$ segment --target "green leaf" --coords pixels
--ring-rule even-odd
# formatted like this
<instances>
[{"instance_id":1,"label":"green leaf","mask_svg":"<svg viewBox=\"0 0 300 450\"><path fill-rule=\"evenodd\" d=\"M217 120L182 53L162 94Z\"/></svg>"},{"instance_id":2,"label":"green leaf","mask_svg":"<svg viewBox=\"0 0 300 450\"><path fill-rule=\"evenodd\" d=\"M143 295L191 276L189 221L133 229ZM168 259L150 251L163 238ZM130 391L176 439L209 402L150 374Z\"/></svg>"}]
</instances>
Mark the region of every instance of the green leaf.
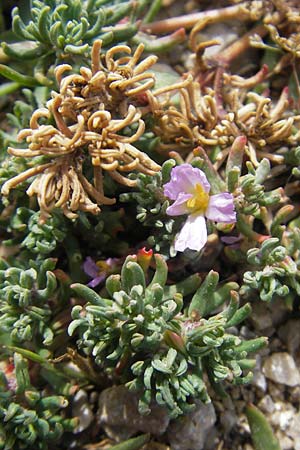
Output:
<instances>
[{"instance_id":1,"label":"green leaf","mask_svg":"<svg viewBox=\"0 0 300 450\"><path fill-rule=\"evenodd\" d=\"M244 154L245 146L247 142L247 138L244 136L238 136L234 141L228 155L226 166L226 175L228 176L232 169L237 169L240 174L240 172L242 167Z\"/></svg>"},{"instance_id":2,"label":"green leaf","mask_svg":"<svg viewBox=\"0 0 300 450\"><path fill-rule=\"evenodd\" d=\"M266 337L258 337L260 338L253 339L246 341L243 342L239 345L235 347L235 351L240 353L245 352L250 353L255 352L262 348L266 346L268 342L268 338Z\"/></svg>"},{"instance_id":3,"label":"green leaf","mask_svg":"<svg viewBox=\"0 0 300 450\"><path fill-rule=\"evenodd\" d=\"M150 434L145 434L138 436L125 441L109 448L109 450L139 450L144 444L148 442L150 438Z\"/></svg>"},{"instance_id":4,"label":"green leaf","mask_svg":"<svg viewBox=\"0 0 300 450\"><path fill-rule=\"evenodd\" d=\"M148 286L148 288L151 288L156 283L163 287L165 284L167 280L168 272L168 267L166 262L163 256L159 254L155 254L154 256L156 264L156 270L153 277L151 282Z\"/></svg>"},{"instance_id":5,"label":"green leaf","mask_svg":"<svg viewBox=\"0 0 300 450\"><path fill-rule=\"evenodd\" d=\"M156 370L163 373L170 374L172 373L172 370L165 364L159 359L158 358L154 358L151 364L152 364L152 367Z\"/></svg>"},{"instance_id":6,"label":"green leaf","mask_svg":"<svg viewBox=\"0 0 300 450\"><path fill-rule=\"evenodd\" d=\"M32 60L37 58L42 55L45 50L44 45L37 45L30 41L21 42L23 43L18 43L8 44L4 42L1 45L5 54L12 58L26 60Z\"/></svg>"},{"instance_id":7,"label":"green leaf","mask_svg":"<svg viewBox=\"0 0 300 450\"><path fill-rule=\"evenodd\" d=\"M0 97L14 92L20 88L21 86L19 83L15 82L8 82L6 83L2 83L0 86Z\"/></svg>"},{"instance_id":8,"label":"green leaf","mask_svg":"<svg viewBox=\"0 0 300 450\"><path fill-rule=\"evenodd\" d=\"M228 321L233 318L238 309L239 303L239 296L237 292L235 291L231 291L230 294L230 303L228 307L220 314L228 320L226 321Z\"/></svg>"},{"instance_id":9,"label":"green leaf","mask_svg":"<svg viewBox=\"0 0 300 450\"><path fill-rule=\"evenodd\" d=\"M119 274L114 274L112 275L111 275L107 278L105 286L110 296L113 297L113 294L122 290L121 282L121 278Z\"/></svg>"},{"instance_id":10,"label":"green leaf","mask_svg":"<svg viewBox=\"0 0 300 450\"><path fill-rule=\"evenodd\" d=\"M270 170L270 163L268 159L264 158L260 163L255 172L255 182L258 184L262 184L266 179L269 174Z\"/></svg>"},{"instance_id":11,"label":"green leaf","mask_svg":"<svg viewBox=\"0 0 300 450\"><path fill-rule=\"evenodd\" d=\"M0 65L0 75L10 80L18 83L23 86L32 87L39 86L40 84L35 78L21 74L13 69L5 65L1 64Z\"/></svg>"},{"instance_id":12,"label":"green leaf","mask_svg":"<svg viewBox=\"0 0 300 450\"><path fill-rule=\"evenodd\" d=\"M225 328L229 328L230 327L235 326L244 321L250 314L252 310L251 305L248 303L236 311L236 313L232 316L230 320L228 320L225 326Z\"/></svg>"},{"instance_id":13,"label":"green leaf","mask_svg":"<svg viewBox=\"0 0 300 450\"><path fill-rule=\"evenodd\" d=\"M15 352L34 362L44 365L50 366L50 363L43 357L38 354L33 352L29 350L14 346L7 346L7 347L10 351Z\"/></svg>"},{"instance_id":14,"label":"green leaf","mask_svg":"<svg viewBox=\"0 0 300 450\"><path fill-rule=\"evenodd\" d=\"M10 403L8 407L7 411L4 418L4 422L8 422L10 420L17 414L20 412L20 407L18 404L14 403Z\"/></svg>"},{"instance_id":15,"label":"green leaf","mask_svg":"<svg viewBox=\"0 0 300 450\"><path fill-rule=\"evenodd\" d=\"M149 368L148 366L144 372L144 384L146 388L147 389L151 390L151 379L154 371L153 367L149 366Z\"/></svg>"},{"instance_id":16,"label":"green leaf","mask_svg":"<svg viewBox=\"0 0 300 450\"><path fill-rule=\"evenodd\" d=\"M14 356L14 362L16 375L17 385L17 392L18 394L22 394L26 389L30 387L30 379L28 370L28 366L27 362L19 353L15 353Z\"/></svg>"},{"instance_id":17,"label":"green leaf","mask_svg":"<svg viewBox=\"0 0 300 450\"><path fill-rule=\"evenodd\" d=\"M251 436L254 446L256 450L282 450L277 439L274 434L272 429L266 418L263 414L258 408L253 405L249 405L246 409L246 415L250 426L251 432Z\"/></svg>"},{"instance_id":18,"label":"green leaf","mask_svg":"<svg viewBox=\"0 0 300 450\"><path fill-rule=\"evenodd\" d=\"M182 294L183 298L190 294L194 293L201 283L201 277L197 274L193 274L182 281L172 285L164 287L164 298L173 298L177 294Z\"/></svg>"},{"instance_id":19,"label":"green leaf","mask_svg":"<svg viewBox=\"0 0 300 450\"><path fill-rule=\"evenodd\" d=\"M100 7L100 9L98 12L96 21L92 27L85 33L84 40L87 41L95 37L99 34L101 29L105 22L105 16L102 9Z\"/></svg>"},{"instance_id":20,"label":"green leaf","mask_svg":"<svg viewBox=\"0 0 300 450\"><path fill-rule=\"evenodd\" d=\"M106 32L100 36L99 36L103 42L102 46L107 46L107 45L115 43L115 42L126 41L132 37L136 34L138 30L138 26L135 24L131 25L127 25L123 27L118 28L112 27L113 28L108 27L106 28L107 32Z\"/></svg>"},{"instance_id":21,"label":"green leaf","mask_svg":"<svg viewBox=\"0 0 300 450\"><path fill-rule=\"evenodd\" d=\"M219 279L219 274L211 270L203 282L194 295L191 301L188 311L188 316L193 318L194 316L202 317L205 315L206 311L209 306L210 301L216 289Z\"/></svg>"},{"instance_id":22,"label":"green leaf","mask_svg":"<svg viewBox=\"0 0 300 450\"><path fill-rule=\"evenodd\" d=\"M129 292L136 286L142 286L143 290L144 291L146 287L146 282L144 272L141 266L136 262L129 261L126 265L126 269L128 269L128 272L126 272L126 276L128 279L125 281L131 285L131 288ZM129 282L129 272L130 274L130 279L131 277L130 284Z\"/></svg>"},{"instance_id":23,"label":"green leaf","mask_svg":"<svg viewBox=\"0 0 300 450\"><path fill-rule=\"evenodd\" d=\"M99 306L106 307L107 305L102 297L99 296L95 291L88 287L79 283L75 283L70 286L71 288L77 295L93 305L97 305Z\"/></svg>"}]
</instances>

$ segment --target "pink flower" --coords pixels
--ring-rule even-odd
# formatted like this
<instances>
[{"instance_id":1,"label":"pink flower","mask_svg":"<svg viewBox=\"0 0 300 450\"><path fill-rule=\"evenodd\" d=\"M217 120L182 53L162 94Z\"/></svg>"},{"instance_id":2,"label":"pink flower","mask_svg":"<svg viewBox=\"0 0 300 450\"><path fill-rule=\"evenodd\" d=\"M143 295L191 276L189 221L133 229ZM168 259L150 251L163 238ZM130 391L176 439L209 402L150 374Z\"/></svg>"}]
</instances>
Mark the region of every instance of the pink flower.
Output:
<instances>
[{"instance_id":1,"label":"pink flower","mask_svg":"<svg viewBox=\"0 0 300 450\"><path fill-rule=\"evenodd\" d=\"M118 260L117 258L109 258L106 260L100 260L95 263L91 257L87 257L83 265L83 269L86 274L93 279L86 285L93 288L100 284L100 283L106 279L109 274L113 273L116 267Z\"/></svg>"},{"instance_id":2,"label":"pink flower","mask_svg":"<svg viewBox=\"0 0 300 450\"><path fill-rule=\"evenodd\" d=\"M207 241L207 231L205 217L210 220L217 222L228 223L236 222L236 214L234 210L233 196L226 192L209 196L210 185L203 171L197 168L193 168L190 164L183 164L172 169L171 174L171 180L164 185L164 194L175 202L167 208L167 215L174 216L188 214L188 218L179 233L175 239L175 250L179 251L183 251L187 248L198 251L202 249Z\"/></svg>"}]
</instances>

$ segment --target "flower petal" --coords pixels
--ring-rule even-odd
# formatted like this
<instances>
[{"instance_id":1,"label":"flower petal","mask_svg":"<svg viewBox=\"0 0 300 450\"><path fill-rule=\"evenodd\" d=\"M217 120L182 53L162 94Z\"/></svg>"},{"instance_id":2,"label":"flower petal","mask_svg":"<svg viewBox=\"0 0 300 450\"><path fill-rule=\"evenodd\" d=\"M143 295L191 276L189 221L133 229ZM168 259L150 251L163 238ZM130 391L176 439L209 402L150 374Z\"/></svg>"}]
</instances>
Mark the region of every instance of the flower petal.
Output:
<instances>
[{"instance_id":1,"label":"flower petal","mask_svg":"<svg viewBox=\"0 0 300 450\"><path fill-rule=\"evenodd\" d=\"M103 275L100 275L91 280L87 285L88 286L92 288L96 287L98 285L105 279L105 274L101 274Z\"/></svg>"},{"instance_id":2,"label":"flower petal","mask_svg":"<svg viewBox=\"0 0 300 450\"><path fill-rule=\"evenodd\" d=\"M173 200L177 198L180 193L192 193L196 184L200 184L203 188L205 192L210 192L210 185L208 181L204 172L197 168L193 168L190 164L183 164L173 168L171 172L171 180L164 185L164 195Z\"/></svg>"},{"instance_id":3,"label":"flower petal","mask_svg":"<svg viewBox=\"0 0 300 450\"><path fill-rule=\"evenodd\" d=\"M92 278L94 278L98 276L99 274L99 268L96 264L91 257L87 257L83 264L83 269L86 274Z\"/></svg>"},{"instance_id":4,"label":"flower petal","mask_svg":"<svg viewBox=\"0 0 300 450\"><path fill-rule=\"evenodd\" d=\"M236 213L234 210L234 205L233 198L232 194L228 193L223 193L219 194L213 195L210 198L208 207L205 214L208 219L213 221L227 223L231 223L236 222Z\"/></svg>"},{"instance_id":5,"label":"flower petal","mask_svg":"<svg viewBox=\"0 0 300 450\"><path fill-rule=\"evenodd\" d=\"M107 258L109 259L105 259L107 260L105 261L109 268L112 269L119 263L119 259L117 258Z\"/></svg>"},{"instance_id":6,"label":"flower petal","mask_svg":"<svg viewBox=\"0 0 300 450\"><path fill-rule=\"evenodd\" d=\"M179 233L175 239L175 250L182 252L187 248L198 251L203 248L207 241L207 230L204 216L195 214L191 214L187 219L185 223Z\"/></svg>"},{"instance_id":7,"label":"flower petal","mask_svg":"<svg viewBox=\"0 0 300 450\"><path fill-rule=\"evenodd\" d=\"M171 216L175 216L189 213L190 211L187 206L186 203L192 196L192 194L180 193L179 194L177 198L173 204L167 208L166 213Z\"/></svg>"},{"instance_id":8,"label":"flower petal","mask_svg":"<svg viewBox=\"0 0 300 450\"><path fill-rule=\"evenodd\" d=\"M237 236L223 236L219 239L224 243L230 245L237 243L241 241L242 237L241 235Z\"/></svg>"}]
</instances>

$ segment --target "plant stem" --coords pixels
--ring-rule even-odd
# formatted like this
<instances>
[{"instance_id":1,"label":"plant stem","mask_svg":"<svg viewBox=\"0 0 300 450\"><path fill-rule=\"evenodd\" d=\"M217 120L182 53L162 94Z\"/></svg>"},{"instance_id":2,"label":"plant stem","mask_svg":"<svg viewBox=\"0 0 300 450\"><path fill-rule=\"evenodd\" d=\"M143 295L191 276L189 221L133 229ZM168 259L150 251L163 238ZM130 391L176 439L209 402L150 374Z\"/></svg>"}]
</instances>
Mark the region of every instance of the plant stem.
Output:
<instances>
[{"instance_id":1,"label":"plant stem","mask_svg":"<svg viewBox=\"0 0 300 450\"><path fill-rule=\"evenodd\" d=\"M130 41L136 44L143 43L145 47L145 51L150 52L161 52L166 51L170 49L175 45L182 43L186 38L186 36L184 28L182 28L169 35L159 38L153 39L149 39L148 35L140 33L137 33Z\"/></svg>"},{"instance_id":2,"label":"plant stem","mask_svg":"<svg viewBox=\"0 0 300 450\"><path fill-rule=\"evenodd\" d=\"M0 97L4 95L7 95L13 92L14 92L22 86L19 83L15 82L9 82L7 83L3 83L0 87Z\"/></svg>"},{"instance_id":3,"label":"plant stem","mask_svg":"<svg viewBox=\"0 0 300 450\"><path fill-rule=\"evenodd\" d=\"M225 66L229 64L233 60L245 52L245 51L250 45L250 37L257 33L261 37L265 36L268 32L267 28L263 24L259 24L240 38L233 42L230 46L225 49L220 54L216 55L215 59L222 63Z\"/></svg>"},{"instance_id":4,"label":"plant stem","mask_svg":"<svg viewBox=\"0 0 300 450\"><path fill-rule=\"evenodd\" d=\"M154 0L149 10L145 16L142 23L147 24L153 21L154 18L158 13L161 8L162 4L162 0Z\"/></svg>"},{"instance_id":5,"label":"plant stem","mask_svg":"<svg viewBox=\"0 0 300 450\"><path fill-rule=\"evenodd\" d=\"M245 4L241 4L218 9L214 9L185 15L162 20L147 24L148 23L141 25L141 30L144 31L156 34L171 32L179 28L183 27L187 29L191 28L199 21L207 18L211 20L215 23L236 18L240 20L245 20L250 18L250 11L246 9Z\"/></svg>"}]
</instances>

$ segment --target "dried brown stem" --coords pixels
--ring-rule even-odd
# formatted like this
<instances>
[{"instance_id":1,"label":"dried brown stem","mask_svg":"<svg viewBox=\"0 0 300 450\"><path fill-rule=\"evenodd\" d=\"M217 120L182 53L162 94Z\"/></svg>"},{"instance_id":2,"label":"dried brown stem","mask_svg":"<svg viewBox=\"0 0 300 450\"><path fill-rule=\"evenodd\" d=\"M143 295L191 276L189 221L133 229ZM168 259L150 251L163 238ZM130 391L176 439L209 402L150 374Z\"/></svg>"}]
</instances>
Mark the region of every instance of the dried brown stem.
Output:
<instances>
[{"instance_id":1,"label":"dried brown stem","mask_svg":"<svg viewBox=\"0 0 300 450\"><path fill-rule=\"evenodd\" d=\"M250 46L250 37L256 34L262 37L264 36L269 32L263 24L259 24L243 36L235 41L228 47L215 57L215 59L225 66L229 65L229 63L245 52Z\"/></svg>"},{"instance_id":2,"label":"dried brown stem","mask_svg":"<svg viewBox=\"0 0 300 450\"><path fill-rule=\"evenodd\" d=\"M223 8L209 10L177 17L162 20L147 24L141 26L141 30L144 31L155 34L162 34L174 31L182 27L188 29L192 28L198 21L205 19L211 19L215 23L232 19L237 18L240 20L246 20L250 18L250 11L246 9L246 3L238 5L236 5Z\"/></svg>"}]
</instances>

